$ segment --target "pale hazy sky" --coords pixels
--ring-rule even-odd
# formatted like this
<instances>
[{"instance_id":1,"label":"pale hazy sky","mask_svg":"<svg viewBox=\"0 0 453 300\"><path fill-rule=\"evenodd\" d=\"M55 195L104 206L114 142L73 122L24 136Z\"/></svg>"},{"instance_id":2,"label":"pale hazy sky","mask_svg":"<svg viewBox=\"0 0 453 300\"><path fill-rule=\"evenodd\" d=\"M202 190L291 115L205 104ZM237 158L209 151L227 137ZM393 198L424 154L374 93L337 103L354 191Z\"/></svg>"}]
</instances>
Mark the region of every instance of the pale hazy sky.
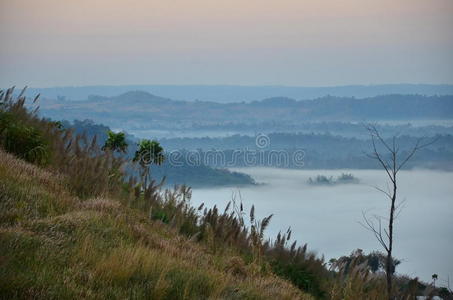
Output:
<instances>
[{"instance_id":1,"label":"pale hazy sky","mask_svg":"<svg viewBox=\"0 0 453 300\"><path fill-rule=\"evenodd\" d=\"M407 83L453 83L453 0L184 0L0 0L0 87L26 85L37 87L70 85L125 84L194 84L293 85L317 86L354 84Z\"/></svg>"}]
</instances>

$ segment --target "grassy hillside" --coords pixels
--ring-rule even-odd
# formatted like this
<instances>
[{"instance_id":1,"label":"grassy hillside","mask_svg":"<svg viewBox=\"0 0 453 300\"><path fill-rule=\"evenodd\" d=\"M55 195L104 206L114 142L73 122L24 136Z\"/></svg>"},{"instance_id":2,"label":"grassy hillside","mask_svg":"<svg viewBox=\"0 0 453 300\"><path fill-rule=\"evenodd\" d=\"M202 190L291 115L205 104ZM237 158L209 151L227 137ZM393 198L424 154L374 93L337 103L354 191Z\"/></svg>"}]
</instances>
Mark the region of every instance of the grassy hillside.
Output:
<instances>
[{"instance_id":1,"label":"grassy hillside","mask_svg":"<svg viewBox=\"0 0 453 300\"><path fill-rule=\"evenodd\" d=\"M0 151L0 294L4 299L25 298L53 299L96 298L123 298L184 299L206 298L257 299L312 299L286 281L277 277L270 272L264 274L253 264L245 264L242 258L234 255L214 253L207 248L179 234L169 226L160 221L152 221L143 213L125 206L118 201L101 198L95 198L83 201L71 195L64 185L64 177L53 174Z\"/></svg>"}]
</instances>

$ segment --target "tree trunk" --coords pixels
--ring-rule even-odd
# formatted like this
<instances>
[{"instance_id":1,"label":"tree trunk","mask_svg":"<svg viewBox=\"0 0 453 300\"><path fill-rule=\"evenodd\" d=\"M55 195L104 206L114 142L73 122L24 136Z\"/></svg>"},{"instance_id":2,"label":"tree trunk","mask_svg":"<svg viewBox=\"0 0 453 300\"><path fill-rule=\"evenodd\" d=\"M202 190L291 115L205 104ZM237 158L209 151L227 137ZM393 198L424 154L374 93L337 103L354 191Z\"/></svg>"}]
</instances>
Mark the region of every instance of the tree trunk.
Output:
<instances>
[{"instance_id":1,"label":"tree trunk","mask_svg":"<svg viewBox=\"0 0 453 300\"><path fill-rule=\"evenodd\" d=\"M389 300L393 300L392 282L393 272L393 262L392 258L393 242L393 227L395 207L397 187L396 180L396 174L394 171L393 178L393 193L391 201L391 205L389 223L389 232L388 236L389 240L387 255L386 270L387 292Z\"/></svg>"}]
</instances>

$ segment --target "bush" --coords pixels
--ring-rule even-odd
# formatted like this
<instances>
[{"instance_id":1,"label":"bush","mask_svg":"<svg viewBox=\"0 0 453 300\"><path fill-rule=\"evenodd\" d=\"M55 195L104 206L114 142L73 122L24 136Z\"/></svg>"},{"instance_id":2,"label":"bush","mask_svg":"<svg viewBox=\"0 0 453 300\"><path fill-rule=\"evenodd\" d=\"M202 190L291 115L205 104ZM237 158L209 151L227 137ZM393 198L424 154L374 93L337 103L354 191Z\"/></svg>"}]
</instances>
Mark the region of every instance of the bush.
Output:
<instances>
[{"instance_id":1,"label":"bush","mask_svg":"<svg viewBox=\"0 0 453 300\"><path fill-rule=\"evenodd\" d=\"M29 162L41 165L46 165L50 159L50 152L48 143L44 138L39 130L31 126L19 123L12 114L0 111L0 145L7 151Z\"/></svg>"}]
</instances>

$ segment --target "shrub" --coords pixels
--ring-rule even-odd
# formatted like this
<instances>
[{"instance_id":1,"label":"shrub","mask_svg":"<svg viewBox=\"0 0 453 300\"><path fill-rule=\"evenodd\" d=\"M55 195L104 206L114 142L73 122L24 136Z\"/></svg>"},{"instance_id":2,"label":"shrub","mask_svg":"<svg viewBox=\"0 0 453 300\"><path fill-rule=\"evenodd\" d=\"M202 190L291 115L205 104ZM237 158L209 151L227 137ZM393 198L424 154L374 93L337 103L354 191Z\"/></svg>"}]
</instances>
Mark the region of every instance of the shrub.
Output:
<instances>
[{"instance_id":1,"label":"shrub","mask_svg":"<svg viewBox=\"0 0 453 300\"><path fill-rule=\"evenodd\" d=\"M10 113L0 111L0 144L5 150L29 162L41 165L46 165L50 159L50 152L48 142L43 137L41 133L36 128L19 123Z\"/></svg>"}]
</instances>

